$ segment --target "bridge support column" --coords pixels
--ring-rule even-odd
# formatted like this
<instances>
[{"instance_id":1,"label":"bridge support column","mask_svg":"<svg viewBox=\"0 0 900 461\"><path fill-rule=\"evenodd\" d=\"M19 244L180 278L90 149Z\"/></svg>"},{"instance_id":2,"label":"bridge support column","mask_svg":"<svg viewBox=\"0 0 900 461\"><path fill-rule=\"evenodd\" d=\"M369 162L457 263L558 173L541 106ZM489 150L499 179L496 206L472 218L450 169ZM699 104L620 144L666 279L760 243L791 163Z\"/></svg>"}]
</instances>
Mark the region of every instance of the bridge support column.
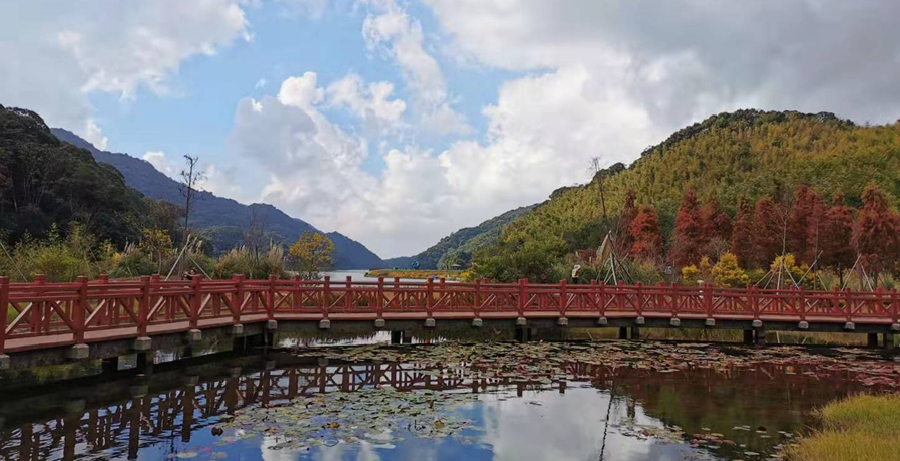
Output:
<instances>
[{"instance_id":1,"label":"bridge support column","mask_svg":"<svg viewBox=\"0 0 900 461\"><path fill-rule=\"evenodd\" d=\"M101 365L101 369L102 373L106 374L113 373L117 372L119 367L119 357L113 357L109 358L102 359Z\"/></svg>"},{"instance_id":2,"label":"bridge support column","mask_svg":"<svg viewBox=\"0 0 900 461\"><path fill-rule=\"evenodd\" d=\"M79 343L74 345L67 351L66 356L69 360L84 360L89 358L89 352L90 350L88 345L83 343Z\"/></svg>"},{"instance_id":3,"label":"bridge support column","mask_svg":"<svg viewBox=\"0 0 900 461\"><path fill-rule=\"evenodd\" d=\"M878 334L876 333L868 333L867 336L867 346L871 348L877 348L878 346Z\"/></svg>"},{"instance_id":4,"label":"bridge support column","mask_svg":"<svg viewBox=\"0 0 900 461\"><path fill-rule=\"evenodd\" d=\"M400 330L396 331L391 331L391 344L403 344L404 342L404 331Z\"/></svg>"},{"instance_id":5,"label":"bridge support column","mask_svg":"<svg viewBox=\"0 0 900 461\"><path fill-rule=\"evenodd\" d=\"M11 367L11 361L9 355L4 354L0 354L0 371L7 370Z\"/></svg>"},{"instance_id":6,"label":"bridge support column","mask_svg":"<svg viewBox=\"0 0 900 461\"><path fill-rule=\"evenodd\" d=\"M753 344L754 342L754 331L749 329L745 329L744 331L743 329L743 343L747 345Z\"/></svg>"},{"instance_id":7,"label":"bridge support column","mask_svg":"<svg viewBox=\"0 0 900 461\"><path fill-rule=\"evenodd\" d=\"M141 352L136 354L136 367L137 373L145 375L149 375L153 373L153 359L151 353L147 352Z\"/></svg>"},{"instance_id":8,"label":"bridge support column","mask_svg":"<svg viewBox=\"0 0 900 461\"><path fill-rule=\"evenodd\" d=\"M633 340L639 340L640 338L640 327L635 326L630 328L630 339Z\"/></svg>"},{"instance_id":9,"label":"bridge support column","mask_svg":"<svg viewBox=\"0 0 900 461\"><path fill-rule=\"evenodd\" d=\"M626 327L620 327L619 330L618 335L618 339L625 340L623 339L628 339L628 328Z\"/></svg>"},{"instance_id":10,"label":"bridge support column","mask_svg":"<svg viewBox=\"0 0 900 461\"><path fill-rule=\"evenodd\" d=\"M761 328L757 328L759 329L754 330L754 342L756 346L764 346L767 344L766 335L765 329Z\"/></svg>"},{"instance_id":11,"label":"bridge support column","mask_svg":"<svg viewBox=\"0 0 900 461\"><path fill-rule=\"evenodd\" d=\"M893 349L895 345L895 335L892 333L882 333L882 346L884 350L889 351Z\"/></svg>"}]
</instances>

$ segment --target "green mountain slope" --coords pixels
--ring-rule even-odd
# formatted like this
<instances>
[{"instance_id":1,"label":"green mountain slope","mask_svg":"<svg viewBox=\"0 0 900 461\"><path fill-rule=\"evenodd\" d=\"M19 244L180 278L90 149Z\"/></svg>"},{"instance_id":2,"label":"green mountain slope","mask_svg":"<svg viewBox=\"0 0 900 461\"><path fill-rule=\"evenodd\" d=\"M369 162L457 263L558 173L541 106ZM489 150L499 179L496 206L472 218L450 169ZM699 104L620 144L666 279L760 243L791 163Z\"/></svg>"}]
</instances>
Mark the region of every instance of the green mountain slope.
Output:
<instances>
[{"instance_id":1,"label":"green mountain slope","mask_svg":"<svg viewBox=\"0 0 900 461\"><path fill-rule=\"evenodd\" d=\"M45 237L55 222L62 233L68 230L68 223L73 220L86 224L88 231L103 240L109 240L118 245L138 240L147 212L147 204L141 194L127 186L122 176L114 167L96 162L89 152L58 140L37 113L26 109L6 108L0 105L0 231L11 241L17 241L27 234L36 237Z\"/></svg>"},{"instance_id":2,"label":"green mountain slope","mask_svg":"<svg viewBox=\"0 0 900 461\"><path fill-rule=\"evenodd\" d=\"M418 260L422 269L431 269L446 268L453 264L459 264L464 267L469 266L473 254L478 250L496 243L504 227L513 222L535 207L532 205L512 210L486 221L474 227L464 228L454 232L423 252L407 260L399 258L394 258L399 262L410 262Z\"/></svg>"},{"instance_id":3,"label":"green mountain slope","mask_svg":"<svg viewBox=\"0 0 900 461\"><path fill-rule=\"evenodd\" d=\"M662 143L647 149L628 168L618 163L605 172L604 193L609 214L614 217L620 211L626 191L636 190L637 203L651 204L657 208L664 238L668 239L685 188L694 187L700 199L716 198L732 216L739 195L753 201L762 196L786 197L801 183L810 184L828 199L836 192L844 193L851 205L858 206L864 187L872 181L886 192L895 205L900 194L900 123L884 126L857 126L830 113L808 114L790 111L741 110L717 115L675 133ZM590 184L555 191L549 200L523 216L504 232L498 243L478 255L476 261L507 280L526 275L540 279L544 274L549 280L559 274L548 274L547 267L574 250L596 247L605 233L599 196L599 182L596 177ZM497 270L504 266L513 266L515 270Z\"/></svg>"}]
</instances>

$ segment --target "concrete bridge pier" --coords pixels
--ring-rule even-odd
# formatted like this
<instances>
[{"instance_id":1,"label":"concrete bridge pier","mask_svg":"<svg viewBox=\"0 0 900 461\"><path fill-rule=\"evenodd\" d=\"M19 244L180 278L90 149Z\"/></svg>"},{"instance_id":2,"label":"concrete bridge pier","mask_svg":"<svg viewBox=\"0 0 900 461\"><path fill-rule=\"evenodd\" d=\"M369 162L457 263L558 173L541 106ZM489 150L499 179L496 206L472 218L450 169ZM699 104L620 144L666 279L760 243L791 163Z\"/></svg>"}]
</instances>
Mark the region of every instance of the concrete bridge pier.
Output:
<instances>
[{"instance_id":1,"label":"concrete bridge pier","mask_svg":"<svg viewBox=\"0 0 900 461\"><path fill-rule=\"evenodd\" d=\"M755 330L748 329L744 329L743 332L743 343L746 345L750 345L754 343L755 342L754 331Z\"/></svg>"},{"instance_id":2,"label":"concrete bridge pier","mask_svg":"<svg viewBox=\"0 0 900 461\"><path fill-rule=\"evenodd\" d=\"M882 333L882 346L884 350L889 351L893 350L896 344L895 337L894 333Z\"/></svg>"},{"instance_id":3,"label":"concrete bridge pier","mask_svg":"<svg viewBox=\"0 0 900 461\"><path fill-rule=\"evenodd\" d=\"M639 340L640 338L640 327L635 326L630 328L630 338L628 339L635 340Z\"/></svg>"},{"instance_id":4,"label":"concrete bridge pier","mask_svg":"<svg viewBox=\"0 0 900 461\"><path fill-rule=\"evenodd\" d=\"M147 375L151 375L153 372L153 359L152 352L140 352L136 354L136 366L135 368L139 374Z\"/></svg>"}]
</instances>

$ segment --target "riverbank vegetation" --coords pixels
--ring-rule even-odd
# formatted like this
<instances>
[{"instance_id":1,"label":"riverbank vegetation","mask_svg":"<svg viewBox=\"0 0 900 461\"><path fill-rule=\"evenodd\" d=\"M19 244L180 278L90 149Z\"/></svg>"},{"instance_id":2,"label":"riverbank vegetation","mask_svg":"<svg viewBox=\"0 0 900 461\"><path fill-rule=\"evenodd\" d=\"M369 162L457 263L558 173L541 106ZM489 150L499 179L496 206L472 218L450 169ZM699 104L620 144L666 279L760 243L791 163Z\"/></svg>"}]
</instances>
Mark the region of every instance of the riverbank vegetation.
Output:
<instances>
[{"instance_id":1,"label":"riverbank vegetation","mask_svg":"<svg viewBox=\"0 0 900 461\"><path fill-rule=\"evenodd\" d=\"M433 276L437 279L442 278L457 281L466 280L468 276L464 271L452 270L419 270L375 269L371 269L364 275L368 277L383 277L386 279L396 278L394 277L413 279L427 279Z\"/></svg>"},{"instance_id":2,"label":"riverbank vegetation","mask_svg":"<svg viewBox=\"0 0 900 461\"><path fill-rule=\"evenodd\" d=\"M849 287L858 289L893 288L899 270L897 254L900 249L900 219L896 211L899 193L894 173L900 169L900 124L881 126L858 126L827 113L813 114L746 110L718 115L673 134L665 142L647 149L629 168L619 163L597 173L588 185L558 189L550 199L505 228L497 244L477 252L472 267L476 275L510 283L521 277L537 282L555 282L568 276L574 263L584 266L583 278L609 279L614 265L618 280L646 283L710 283L722 286L764 286ZM617 257L615 262L597 251L608 234Z\"/></svg>"},{"instance_id":3,"label":"riverbank vegetation","mask_svg":"<svg viewBox=\"0 0 900 461\"><path fill-rule=\"evenodd\" d=\"M897 416L900 412L900 395L875 396L871 395L858 395L828 405L817 412L822 422L822 428L787 450L788 458L793 461L885 461L897 459L897 448L900 444L900 420Z\"/></svg>"}]
</instances>

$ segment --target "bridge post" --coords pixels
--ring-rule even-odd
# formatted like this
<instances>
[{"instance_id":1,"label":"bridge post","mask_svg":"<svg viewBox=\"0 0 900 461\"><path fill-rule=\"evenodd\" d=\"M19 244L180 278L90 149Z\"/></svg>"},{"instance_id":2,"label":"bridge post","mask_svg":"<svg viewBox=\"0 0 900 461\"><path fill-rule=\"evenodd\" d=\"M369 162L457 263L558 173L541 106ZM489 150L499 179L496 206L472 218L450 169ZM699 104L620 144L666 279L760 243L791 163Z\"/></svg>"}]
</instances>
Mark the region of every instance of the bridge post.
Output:
<instances>
[{"instance_id":1,"label":"bridge post","mask_svg":"<svg viewBox=\"0 0 900 461\"><path fill-rule=\"evenodd\" d=\"M559 303L558 309L560 318L565 318L566 306L568 298L566 290L567 280L564 278L559 281L560 286Z\"/></svg>"},{"instance_id":2,"label":"bridge post","mask_svg":"<svg viewBox=\"0 0 900 461\"><path fill-rule=\"evenodd\" d=\"M328 311L331 304L331 297L330 276L325 275L323 279L323 302L321 307L322 311L322 320L328 320Z\"/></svg>"},{"instance_id":3,"label":"bridge post","mask_svg":"<svg viewBox=\"0 0 900 461\"><path fill-rule=\"evenodd\" d=\"M273 274L269 274L268 279L269 285L267 295L267 320L275 320L275 304L276 296L275 294L276 290L277 276Z\"/></svg>"},{"instance_id":4,"label":"bridge post","mask_svg":"<svg viewBox=\"0 0 900 461\"><path fill-rule=\"evenodd\" d=\"M149 312L149 302L150 280L150 276L141 276L140 279L141 286L140 291L140 298L138 302L138 337L147 337L147 328Z\"/></svg>"},{"instance_id":5,"label":"bridge post","mask_svg":"<svg viewBox=\"0 0 900 461\"><path fill-rule=\"evenodd\" d=\"M379 324L383 326L384 322L383 318L384 304L384 277L378 277L377 286L376 318L376 324Z\"/></svg>"},{"instance_id":6,"label":"bridge post","mask_svg":"<svg viewBox=\"0 0 900 461\"><path fill-rule=\"evenodd\" d=\"M201 300L200 284L203 276L199 274L191 277L191 285L192 295L190 301L190 323L189 340L194 341L200 339L198 324L199 313Z\"/></svg>"},{"instance_id":7,"label":"bridge post","mask_svg":"<svg viewBox=\"0 0 900 461\"><path fill-rule=\"evenodd\" d=\"M519 281L518 302L518 314L519 318L525 318L524 311L526 303L526 293L527 279L522 277Z\"/></svg>"},{"instance_id":8,"label":"bridge post","mask_svg":"<svg viewBox=\"0 0 900 461\"><path fill-rule=\"evenodd\" d=\"M434 286L433 279L427 279L426 288L427 292L426 299L426 316L427 314L426 323L426 327L429 322L429 319L432 319L433 301Z\"/></svg>"},{"instance_id":9,"label":"bridge post","mask_svg":"<svg viewBox=\"0 0 900 461\"><path fill-rule=\"evenodd\" d=\"M10 368L10 360L9 356L5 354L5 340L9 307L9 276L0 276L0 370L4 370Z\"/></svg>"},{"instance_id":10,"label":"bridge post","mask_svg":"<svg viewBox=\"0 0 900 461\"><path fill-rule=\"evenodd\" d=\"M876 333L868 333L867 336L867 347L873 348L877 348L878 346L878 334Z\"/></svg>"}]
</instances>

